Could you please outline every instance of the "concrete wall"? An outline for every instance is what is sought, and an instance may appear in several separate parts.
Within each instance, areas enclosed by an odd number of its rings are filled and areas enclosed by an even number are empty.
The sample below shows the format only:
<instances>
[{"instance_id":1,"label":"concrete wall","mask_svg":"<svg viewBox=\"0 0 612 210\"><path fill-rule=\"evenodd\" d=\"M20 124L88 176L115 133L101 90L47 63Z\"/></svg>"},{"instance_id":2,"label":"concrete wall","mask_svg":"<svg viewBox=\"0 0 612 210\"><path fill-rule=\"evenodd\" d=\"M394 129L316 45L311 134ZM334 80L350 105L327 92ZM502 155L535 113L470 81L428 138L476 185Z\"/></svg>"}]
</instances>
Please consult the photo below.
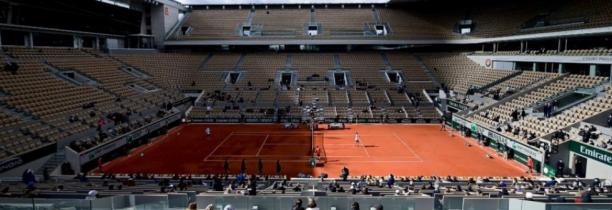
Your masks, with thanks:
<instances>
[{"instance_id":1,"label":"concrete wall","mask_svg":"<svg viewBox=\"0 0 612 210\"><path fill-rule=\"evenodd\" d=\"M157 5L155 6L151 6L151 21L152 33L155 38L156 45L159 47L162 47L165 36L167 32L171 30L174 25L178 22L179 18L179 10L178 8L166 5Z\"/></svg>"},{"instance_id":2,"label":"concrete wall","mask_svg":"<svg viewBox=\"0 0 612 210\"><path fill-rule=\"evenodd\" d=\"M109 38L107 39L106 40L106 45L108 49L124 48L125 46L124 41L123 39Z\"/></svg>"},{"instance_id":3,"label":"concrete wall","mask_svg":"<svg viewBox=\"0 0 612 210\"><path fill-rule=\"evenodd\" d=\"M597 178L612 179L612 167L609 166L601 162L594 160L590 159L589 158L587 162L586 177L591 178Z\"/></svg>"},{"instance_id":4,"label":"concrete wall","mask_svg":"<svg viewBox=\"0 0 612 210\"><path fill-rule=\"evenodd\" d=\"M574 159L574 155L579 156L586 158L587 161L586 166L586 171L585 178L595 178L612 179L612 167L609 166L603 163L596 160L585 157L574 152L570 151L569 162L571 164L566 164L566 166L573 168Z\"/></svg>"},{"instance_id":5,"label":"concrete wall","mask_svg":"<svg viewBox=\"0 0 612 210\"><path fill-rule=\"evenodd\" d=\"M516 61L523 62L553 63L565 63L588 64L612 64L612 56L563 56L559 55L539 56L510 56L488 55L471 55L467 57L482 66L488 68L492 68L495 62L505 61L516 62Z\"/></svg>"}]
</instances>

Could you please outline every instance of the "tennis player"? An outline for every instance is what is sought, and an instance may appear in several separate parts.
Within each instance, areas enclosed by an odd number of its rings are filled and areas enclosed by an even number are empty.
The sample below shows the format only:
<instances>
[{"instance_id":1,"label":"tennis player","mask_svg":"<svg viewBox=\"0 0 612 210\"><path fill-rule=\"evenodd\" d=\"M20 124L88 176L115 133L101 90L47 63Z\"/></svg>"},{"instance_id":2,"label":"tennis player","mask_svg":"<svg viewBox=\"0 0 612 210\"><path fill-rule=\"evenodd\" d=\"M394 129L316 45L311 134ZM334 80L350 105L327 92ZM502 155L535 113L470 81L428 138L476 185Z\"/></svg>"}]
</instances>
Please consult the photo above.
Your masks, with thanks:
<instances>
[{"instance_id":1,"label":"tennis player","mask_svg":"<svg viewBox=\"0 0 612 210\"><path fill-rule=\"evenodd\" d=\"M211 134L211 128L209 127L208 126L205 130L205 134L208 136L212 135Z\"/></svg>"},{"instance_id":2,"label":"tennis player","mask_svg":"<svg viewBox=\"0 0 612 210\"><path fill-rule=\"evenodd\" d=\"M354 138L355 144L355 146L360 146L360 143L361 139L359 134L356 130Z\"/></svg>"}]
</instances>

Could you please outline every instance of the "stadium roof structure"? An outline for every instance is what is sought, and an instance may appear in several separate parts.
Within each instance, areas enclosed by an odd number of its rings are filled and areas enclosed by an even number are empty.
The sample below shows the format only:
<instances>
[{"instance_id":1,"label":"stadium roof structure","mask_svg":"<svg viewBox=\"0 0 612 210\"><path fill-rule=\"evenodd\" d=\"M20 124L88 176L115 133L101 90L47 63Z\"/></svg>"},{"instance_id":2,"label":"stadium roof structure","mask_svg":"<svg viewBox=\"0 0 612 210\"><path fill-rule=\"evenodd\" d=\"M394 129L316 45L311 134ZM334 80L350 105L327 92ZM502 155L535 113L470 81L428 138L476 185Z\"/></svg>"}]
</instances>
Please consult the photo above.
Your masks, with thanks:
<instances>
[{"instance_id":1,"label":"stadium roof structure","mask_svg":"<svg viewBox=\"0 0 612 210\"><path fill-rule=\"evenodd\" d=\"M284 4L288 5L293 4L382 4L389 3L391 0L177 0L183 4L192 5L265 5Z\"/></svg>"}]
</instances>

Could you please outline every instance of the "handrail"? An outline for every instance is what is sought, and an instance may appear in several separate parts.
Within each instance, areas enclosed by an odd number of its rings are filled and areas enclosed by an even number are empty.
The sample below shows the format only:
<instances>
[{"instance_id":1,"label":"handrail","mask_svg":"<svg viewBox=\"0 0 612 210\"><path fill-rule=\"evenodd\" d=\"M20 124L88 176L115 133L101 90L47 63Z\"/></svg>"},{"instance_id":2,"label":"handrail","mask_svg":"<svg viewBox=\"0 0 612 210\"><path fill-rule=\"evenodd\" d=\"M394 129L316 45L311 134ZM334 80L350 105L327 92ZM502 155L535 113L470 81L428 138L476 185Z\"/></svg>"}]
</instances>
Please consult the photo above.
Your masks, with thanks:
<instances>
[{"instance_id":1,"label":"handrail","mask_svg":"<svg viewBox=\"0 0 612 210\"><path fill-rule=\"evenodd\" d=\"M178 20L172 28L165 34L164 39L165 40L171 39L169 38L176 33L177 33L177 30L184 24L191 14L191 12L186 12L181 20Z\"/></svg>"},{"instance_id":2,"label":"handrail","mask_svg":"<svg viewBox=\"0 0 612 210\"><path fill-rule=\"evenodd\" d=\"M121 35L110 34L102 33L90 32L71 30L51 28L46 27L30 26L23 25L11 24L0 23L0 29L6 29L15 31L38 32L42 32L56 34L62 34L75 35L73 34L84 35L102 37L125 38L125 36Z\"/></svg>"}]
</instances>

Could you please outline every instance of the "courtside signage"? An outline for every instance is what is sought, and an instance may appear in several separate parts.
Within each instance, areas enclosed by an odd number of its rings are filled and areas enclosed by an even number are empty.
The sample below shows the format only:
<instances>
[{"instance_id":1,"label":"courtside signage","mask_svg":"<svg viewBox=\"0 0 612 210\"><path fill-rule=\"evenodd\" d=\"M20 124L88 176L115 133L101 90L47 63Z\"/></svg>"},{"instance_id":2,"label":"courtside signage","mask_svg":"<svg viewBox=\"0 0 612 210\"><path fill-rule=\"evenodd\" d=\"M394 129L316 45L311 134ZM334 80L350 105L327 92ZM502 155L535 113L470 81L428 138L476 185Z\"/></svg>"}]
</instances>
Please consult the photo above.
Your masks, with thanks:
<instances>
[{"instance_id":1,"label":"courtside signage","mask_svg":"<svg viewBox=\"0 0 612 210\"><path fill-rule=\"evenodd\" d=\"M466 120L455 115L452 116L452 121L453 121L465 127L470 127L471 125L471 123Z\"/></svg>"},{"instance_id":2,"label":"courtside signage","mask_svg":"<svg viewBox=\"0 0 612 210\"><path fill-rule=\"evenodd\" d=\"M15 157L15 158L8 159L1 162L0 163L0 172L3 172L9 170L18 166L22 164L23 164L23 160L19 157Z\"/></svg>"},{"instance_id":3,"label":"courtside signage","mask_svg":"<svg viewBox=\"0 0 612 210\"><path fill-rule=\"evenodd\" d=\"M172 115L165 118L152 123L147 126L141 128L122 135L114 140L112 140L107 143L83 152L78 156L80 156L79 160L81 165L94 160L123 146L132 141L140 138L169 124L178 120L182 117L178 112Z\"/></svg>"},{"instance_id":4,"label":"courtside signage","mask_svg":"<svg viewBox=\"0 0 612 210\"><path fill-rule=\"evenodd\" d=\"M571 141L570 144L570 150L581 155L598 161L606 164L610 166L612 166L612 153L603 150L584 144L575 141Z\"/></svg>"},{"instance_id":5,"label":"courtside signage","mask_svg":"<svg viewBox=\"0 0 612 210\"><path fill-rule=\"evenodd\" d=\"M465 110L469 108L468 106L459 102L452 100L448 100L448 105L455 108L459 110Z\"/></svg>"},{"instance_id":6,"label":"courtside signage","mask_svg":"<svg viewBox=\"0 0 612 210\"><path fill-rule=\"evenodd\" d=\"M471 123L468 121L457 116L453 115L453 121L464 126L464 127L471 128L472 132L480 134L487 137L491 139L497 143L506 145L514 150L527 156L531 156L534 160L538 161L543 162L544 158L543 153L537 150L531 148L512 139L498 133L492 130L486 128L475 123Z\"/></svg>"}]
</instances>

